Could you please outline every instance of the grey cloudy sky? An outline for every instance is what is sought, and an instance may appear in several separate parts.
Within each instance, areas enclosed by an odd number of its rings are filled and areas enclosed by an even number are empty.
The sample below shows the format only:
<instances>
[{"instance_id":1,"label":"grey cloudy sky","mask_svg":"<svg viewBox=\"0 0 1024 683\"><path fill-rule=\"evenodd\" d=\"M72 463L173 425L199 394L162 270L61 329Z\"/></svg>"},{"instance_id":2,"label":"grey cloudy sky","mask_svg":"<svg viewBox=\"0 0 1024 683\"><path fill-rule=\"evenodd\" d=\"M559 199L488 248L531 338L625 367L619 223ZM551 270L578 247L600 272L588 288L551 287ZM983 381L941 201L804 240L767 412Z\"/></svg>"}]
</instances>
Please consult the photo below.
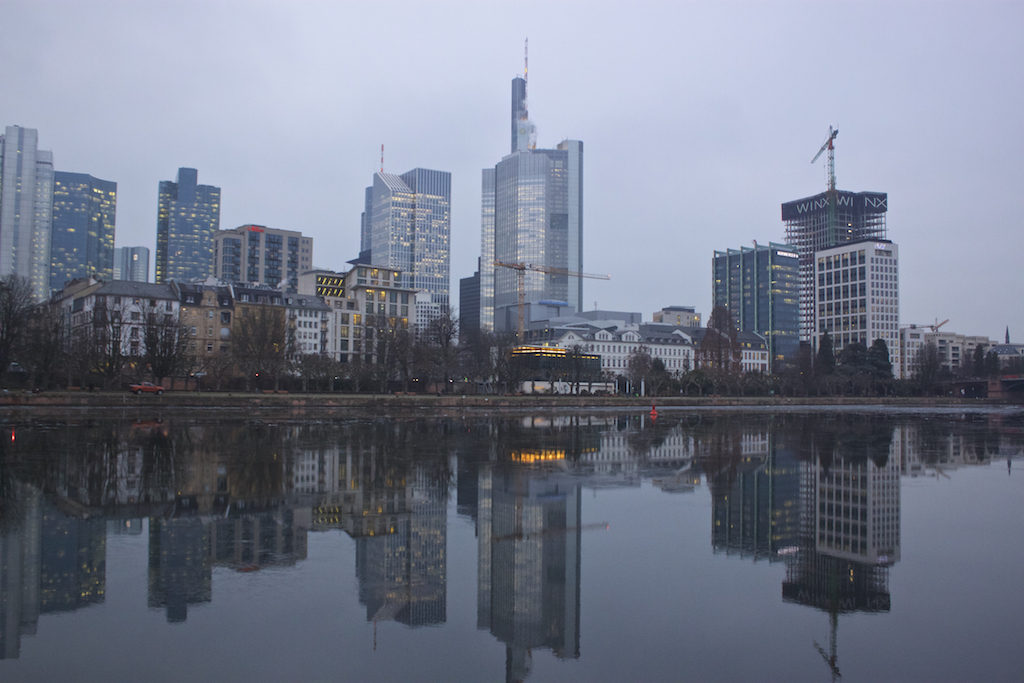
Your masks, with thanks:
<instances>
[{"instance_id":1,"label":"grey cloudy sky","mask_svg":"<svg viewBox=\"0 0 1024 683\"><path fill-rule=\"evenodd\" d=\"M835 151L838 187L889 193L888 232L901 254L901 322L951 321L943 329L1001 339L1008 324L1013 341L1024 341L1022 194L1024 137L1018 129L1024 102L1024 3L1016 2L339 2L134 2L7 0L0 12L0 124L38 128L41 148L53 150L57 170L84 172L118 183L117 245L155 245L157 184L184 165L199 169L199 182L222 187L222 229L253 222L313 236L315 266L341 269L357 252L363 195L385 145L385 170L400 172L419 166L452 172L452 303L457 307L457 278L472 274L479 254L480 172L509 151L509 80L523 71L523 38L530 44L529 103L541 148L566 138L585 141L584 270L612 275L611 281L585 280L586 307L651 312L667 305L689 304L708 315L713 250L784 240L779 204L824 190L824 164L809 164L833 124L841 130Z\"/></svg>"}]
</instances>

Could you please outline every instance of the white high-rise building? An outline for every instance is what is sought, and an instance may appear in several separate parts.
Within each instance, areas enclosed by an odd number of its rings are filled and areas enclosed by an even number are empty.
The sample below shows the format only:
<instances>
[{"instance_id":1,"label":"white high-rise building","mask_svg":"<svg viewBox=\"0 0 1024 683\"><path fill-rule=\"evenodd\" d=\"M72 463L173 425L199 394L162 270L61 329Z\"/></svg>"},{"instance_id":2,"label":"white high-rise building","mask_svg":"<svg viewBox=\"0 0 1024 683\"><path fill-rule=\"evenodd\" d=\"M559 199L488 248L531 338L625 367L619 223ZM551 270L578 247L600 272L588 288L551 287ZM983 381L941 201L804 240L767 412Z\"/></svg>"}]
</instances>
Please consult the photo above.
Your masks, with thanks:
<instances>
[{"instance_id":1,"label":"white high-rise building","mask_svg":"<svg viewBox=\"0 0 1024 683\"><path fill-rule=\"evenodd\" d=\"M372 186L367 188L361 240L360 263L398 271L403 275L406 286L429 295L429 306L423 310L433 310L435 316L448 309L450 302L450 214L451 176L449 172L417 168L399 175L383 172L374 173Z\"/></svg>"},{"instance_id":2,"label":"white high-rise building","mask_svg":"<svg viewBox=\"0 0 1024 683\"><path fill-rule=\"evenodd\" d=\"M848 344L858 342L869 348L879 338L886 343L895 378L900 376L898 246L889 240L863 240L815 252L814 269L814 327L813 346L816 351L822 335L827 331L832 340L834 352L838 354Z\"/></svg>"},{"instance_id":3,"label":"white high-rise building","mask_svg":"<svg viewBox=\"0 0 1024 683\"><path fill-rule=\"evenodd\" d=\"M0 139L0 277L16 274L29 280L34 299L41 300L49 296L50 261L54 175L52 152L37 149L38 134L35 129L9 125Z\"/></svg>"}]
</instances>

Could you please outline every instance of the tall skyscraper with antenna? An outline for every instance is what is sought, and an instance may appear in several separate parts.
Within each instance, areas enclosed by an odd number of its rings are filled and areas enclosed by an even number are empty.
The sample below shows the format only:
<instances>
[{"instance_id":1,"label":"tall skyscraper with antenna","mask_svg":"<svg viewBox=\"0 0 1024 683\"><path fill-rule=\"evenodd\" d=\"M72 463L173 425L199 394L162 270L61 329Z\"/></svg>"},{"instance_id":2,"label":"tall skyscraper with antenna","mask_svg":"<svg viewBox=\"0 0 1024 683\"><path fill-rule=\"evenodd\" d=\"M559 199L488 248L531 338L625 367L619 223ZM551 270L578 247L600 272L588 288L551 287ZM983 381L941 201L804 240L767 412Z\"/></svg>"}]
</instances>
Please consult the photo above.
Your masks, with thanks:
<instances>
[{"instance_id":1,"label":"tall skyscraper with antenna","mask_svg":"<svg viewBox=\"0 0 1024 683\"><path fill-rule=\"evenodd\" d=\"M523 282L525 306L549 300L563 302L573 311L581 311L583 303L582 279L572 275L528 270L519 272L494 265L496 261L509 264L528 264L573 272L582 272L583 226L583 142L565 139L553 149L536 149L536 128L529 117L527 102L528 62L524 62L524 76L513 78L511 86L511 152L492 168L483 169L482 177L480 287L480 327L486 331L509 332L517 328L520 276Z\"/></svg>"}]
</instances>

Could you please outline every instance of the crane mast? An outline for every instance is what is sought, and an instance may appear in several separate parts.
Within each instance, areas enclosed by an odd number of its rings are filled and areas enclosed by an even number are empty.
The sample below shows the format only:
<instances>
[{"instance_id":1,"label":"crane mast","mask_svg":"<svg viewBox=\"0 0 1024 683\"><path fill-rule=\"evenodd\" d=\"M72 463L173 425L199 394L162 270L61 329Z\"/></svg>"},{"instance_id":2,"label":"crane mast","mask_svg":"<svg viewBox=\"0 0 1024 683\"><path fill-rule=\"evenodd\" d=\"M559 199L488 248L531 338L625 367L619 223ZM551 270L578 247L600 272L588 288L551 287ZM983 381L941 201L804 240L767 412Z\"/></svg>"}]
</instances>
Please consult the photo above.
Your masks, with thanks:
<instances>
[{"instance_id":1,"label":"crane mast","mask_svg":"<svg viewBox=\"0 0 1024 683\"><path fill-rule=\"evenodd\" d=\"M830 244L835 244L838 236L838 228L836 218L837 205L834 156L834 143L839 131L830 125L828 137L811 161L812 165L827 149L827 236Z\"/></svg>"}]
</instances>

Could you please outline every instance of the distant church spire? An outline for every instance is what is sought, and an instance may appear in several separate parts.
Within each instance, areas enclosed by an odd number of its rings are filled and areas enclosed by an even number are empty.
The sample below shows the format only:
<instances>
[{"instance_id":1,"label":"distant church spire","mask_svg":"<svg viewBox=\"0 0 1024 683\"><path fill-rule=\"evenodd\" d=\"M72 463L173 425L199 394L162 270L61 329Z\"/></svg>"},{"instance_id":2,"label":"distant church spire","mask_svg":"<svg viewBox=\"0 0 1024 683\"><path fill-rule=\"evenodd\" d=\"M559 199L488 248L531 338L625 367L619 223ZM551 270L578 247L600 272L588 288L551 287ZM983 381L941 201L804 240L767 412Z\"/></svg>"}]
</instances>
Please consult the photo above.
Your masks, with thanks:
<instances>
[{"instance_id":1,"label":"distant church spire","mask_svg":"<svg viewBox=\"0 0 1024 683\"><path fill-rule=\"evenodd\" d=\"M1006 328L1005 337L1005 342L1006 344L1010 344L1010 338L1008 329L1008 325Z\"/></svg>"}]
</instances>

